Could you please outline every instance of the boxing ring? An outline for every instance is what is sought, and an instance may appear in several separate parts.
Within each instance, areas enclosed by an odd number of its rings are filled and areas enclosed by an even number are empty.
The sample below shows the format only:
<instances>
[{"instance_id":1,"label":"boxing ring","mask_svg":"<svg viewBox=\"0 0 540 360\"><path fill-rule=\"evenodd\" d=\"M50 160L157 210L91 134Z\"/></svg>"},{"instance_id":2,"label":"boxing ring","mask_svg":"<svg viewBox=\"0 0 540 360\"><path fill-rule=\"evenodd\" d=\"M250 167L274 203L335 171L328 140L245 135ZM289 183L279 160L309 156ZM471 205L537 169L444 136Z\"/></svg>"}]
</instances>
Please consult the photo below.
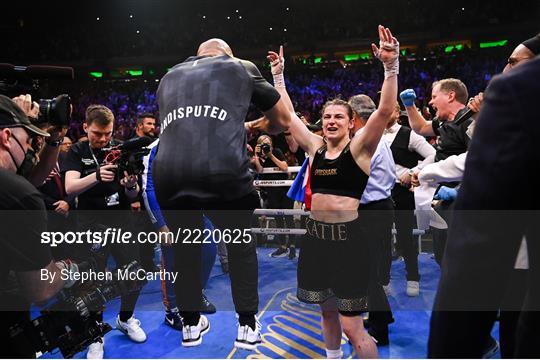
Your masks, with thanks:
<instances>
[{"instance_id":1,"label":"boxing ring","mask_svg":"<svg viewBox=\"0 0 540 360\"><path fill-rule=\"evenodd\" d=\"M136 314L148 335L148 341L136 345L115 329L106 336L105 358L230 358L234 359L291 358L321 358L325 356L324 344L320 324L320 314L317 307L299 302L296 297L296 282L297 260L268 257L274 249L258 247L257 252L259 267L259 320L263 326L261 332L263 343L253 352L235 349L233 344L236 333L236 319L231 295L229 275L223 273L218 261L214 264L205 294L216 305L218 312L208 316L212 329L204 338L203 343L194 349L181 347L181 333L165 325L163 321L164 313L159 281L150 281L143 290L136 308ZM395 323L390 326L390 346L379 347L380 358L422 358L426 357L430 314L439 278L439 268L429 254L419 254L419 266L422 278L422 291L419 297L411 298L406 295L405 267L403 261L393 261L388 299L394 312ZM310 212L300 209L256 209L253 216L308 216ZM305 229L252 228L253 234L285 234L302 235ZM120 306L120 300L113 300L106 308L103 319L113 325ZM345 358L356 357L344 336L341 344ZM43 358L60 358L61 354L48 354ZM81 352L74 358L85 358L85 352ZM286 183L280 181L279 186L291 186ZM493 335L499 330L496 325Z\"/></svg>"}]
</instances>

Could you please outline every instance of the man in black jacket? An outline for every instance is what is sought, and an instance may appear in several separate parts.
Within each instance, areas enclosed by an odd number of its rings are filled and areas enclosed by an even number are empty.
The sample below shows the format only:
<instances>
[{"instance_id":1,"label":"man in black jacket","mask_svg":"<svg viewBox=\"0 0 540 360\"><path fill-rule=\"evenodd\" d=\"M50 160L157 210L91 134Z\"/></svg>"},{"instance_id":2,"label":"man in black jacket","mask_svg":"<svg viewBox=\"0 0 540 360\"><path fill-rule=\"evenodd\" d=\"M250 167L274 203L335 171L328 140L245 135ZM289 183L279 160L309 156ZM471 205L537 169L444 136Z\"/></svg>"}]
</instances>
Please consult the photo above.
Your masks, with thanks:
<instances>
[{"instance_id":1,"label":"man in black jacket","mask_svg":"<svg viewBox=\"0 0 540 360\"><path fill-rule=\"evenodd\" d=\"M136 175L116 174L118 166L107 162L107 148L118 144L112 137L114 121L114 116L111 110L102 105L91 105L86 109L84 128L88 136L88 141L79 142L71 147L64 161L65 183L66 193L71 197L77 196L78 202L77 206L79 230L83 231L110 228L129 228L131 218L120 210L128 210L131 202L138 195L139 189ZM134 317L134 309L140 292L134 292L129 294L122 295L119 315L116 320L116 327L133 341L138 343L146 341L146 334L140 325L140 321ZM101 246L84 244L80 252L86 255L94 255L100 258L107 258L110 253L119 268L134 261L139 261L139 249L137 243L112 243ZM104 353L104 343L99 341L90 345L87 355L88 358L102 358ZM95 321L102 321L102 312L95 315ZM99 266L104 268L105 264Z\"/></svg>"},{"instance_id":2,"label":"man in black jacket","mask_svg":"<svg viewBox=\"0 0 540 360\"><path fill-rule=\"evenodd\" d=\"M35 159L35 154L31 146L34 136L50 136L32 124L27 116L10 98L0 95L0 226L2 230L0 234L0 311L1 315L0 326L0 337L3 343L0 349L0 358L35 358L35 349L16 345L10 337L9 328L16 324L20 325L30 321L30 303L43 302L51 298L67 284L61 277L60 272L68 264L64 262L54 263L49 246L40 242L40 236L47 228L47 216L42 198L38 190L20 174L32 169ZM53 275L45 282L42 276L43 272ZM15 273L13 278L10 272Z\"/></svg>"},{"instance_id":3,"label":"man in black jacket","mask_svg":"<svg viewBox=\"0 0 540 360\"><path fill-rule=\"evenodd\" d=\"M533 106L540 89L540 58L537 57L516 69L493 79L485 93L484 104L477 123L474 139L469 150L464 177L455 206L455 210L442 267L442 273L431 322L428 357L480 357L485 340L489 335L515 262L519 247L523 236L527 237L529 269L528 291L519 321L516 337L517 343L514 356L520 358L540 356L537 342L540 331L540 235L537 223L539 218L532 210L536 209L540 200L536 192L531 192L537 185L536 175L539 171L540 158L536 143L540 135L540 127Z\"/></svg>"}]
</instances>

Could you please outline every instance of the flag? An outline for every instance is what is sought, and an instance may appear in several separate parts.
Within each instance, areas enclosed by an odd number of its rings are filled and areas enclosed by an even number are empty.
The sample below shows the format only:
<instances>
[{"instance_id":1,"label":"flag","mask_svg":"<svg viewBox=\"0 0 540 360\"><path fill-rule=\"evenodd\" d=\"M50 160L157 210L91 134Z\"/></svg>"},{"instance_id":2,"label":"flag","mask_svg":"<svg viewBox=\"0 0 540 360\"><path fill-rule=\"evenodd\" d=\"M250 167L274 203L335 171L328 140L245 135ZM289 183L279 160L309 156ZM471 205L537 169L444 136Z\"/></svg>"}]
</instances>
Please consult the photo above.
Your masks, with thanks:
<instances>
[{"instance_id":1,"label":"flag","mask_svg":"<svg viewBox=\"0 0 540 360\"><path fill-rule=\"evenodd\" d=\"M288 197L296 201L302 202L306 204L306 209L309 209L311 204L311 191L309 185L309 175L310 173L309 158L306 158L299 171L296 177L287 194Z\"/></svg>"}]
</instances>

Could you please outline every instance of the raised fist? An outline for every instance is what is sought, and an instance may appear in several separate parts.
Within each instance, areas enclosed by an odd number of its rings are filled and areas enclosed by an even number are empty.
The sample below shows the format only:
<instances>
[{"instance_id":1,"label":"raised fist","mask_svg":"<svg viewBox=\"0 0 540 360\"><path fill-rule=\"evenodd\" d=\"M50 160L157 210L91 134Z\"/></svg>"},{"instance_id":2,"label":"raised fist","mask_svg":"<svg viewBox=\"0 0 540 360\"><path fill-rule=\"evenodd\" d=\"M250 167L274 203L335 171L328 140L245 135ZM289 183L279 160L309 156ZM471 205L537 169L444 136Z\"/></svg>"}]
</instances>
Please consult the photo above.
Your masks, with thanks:
<instances>
[{"instance_id":1,"label":"raised fist","mask_svg":"<svg viewBox=\"0 0 540 360\"><path fill-rule=\"evenodd\" d=\"M416 95L415 91L412 89L406 89L400 93L400 97L402 102L405 107L411 107L415 105Z\"/></svg>"}]
</instances>

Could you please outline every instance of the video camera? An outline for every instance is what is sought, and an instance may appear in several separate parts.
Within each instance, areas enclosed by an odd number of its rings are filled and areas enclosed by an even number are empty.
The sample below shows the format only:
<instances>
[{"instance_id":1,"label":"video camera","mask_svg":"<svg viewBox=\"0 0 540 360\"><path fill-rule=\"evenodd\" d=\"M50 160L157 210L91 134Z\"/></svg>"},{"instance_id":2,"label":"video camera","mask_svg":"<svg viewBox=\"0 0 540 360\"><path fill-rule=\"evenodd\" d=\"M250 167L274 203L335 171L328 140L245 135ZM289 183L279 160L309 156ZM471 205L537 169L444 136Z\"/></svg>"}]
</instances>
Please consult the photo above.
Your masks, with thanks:
<instances>
[{"instance_id":1,"label":"video camera","mask_svg":"<svg viewBox=\"0 0 540 360\"><path fill-rule=\"evenodd\" d=\"M39 79L74 79L74 73L73 68L67 67L33 65L29 66L16 66L9 64L0 63L0 93L9 97L14 97L19 95L28 93L35 97L40 85ZM62 94L50 99L40 99L37 101L39 105L39 113L38 118L35 122L38 126L44 124L57 127L68 127L71 119L71 98L66 94Z\"/></svg>"},{"instance_id":2,"label":"video camera","mask_svg":"<svg viewBox=\"0 0 540 360\"><path fill-rule=\"evenodd\" d=\"M31 348L36 352L47 353L58 347L65 358L70 358L101 338L112 329L109 324L98 322L90 316L92 312L101 311L106 303L114 298L140 290L146 284L146 280L139 279L135 276L124 279L119 279L113 274L112 279L101 283L93 283L88 286L79 286L74 289L65 289L57 297L57 302L48 307L41 310L41 316L24 324L18 324L10 328L10 336L12 344L19 348ZM122 268L120 272L137 273L141 268L138 262L134 261ZM79 268L93 269L96 264L80 263Z\"/></svg>"},{"instance_id":3,"label":"video camera","mask_svg":"<svg viewBox=\"0 0 540 360\"><path fill-rule=\"evenodd\" d=\"M123 177L125 171L130 175L138 175L142 174L144 170L143 157L147 155L150 151L147 147L155 140L149 137L144 136L137 138L128 140L119 145L108 147L101 149L106 153L105 160L104 158L106 164L114 164L118 166L117 176Z\"/></svg>"}]
</instances>

